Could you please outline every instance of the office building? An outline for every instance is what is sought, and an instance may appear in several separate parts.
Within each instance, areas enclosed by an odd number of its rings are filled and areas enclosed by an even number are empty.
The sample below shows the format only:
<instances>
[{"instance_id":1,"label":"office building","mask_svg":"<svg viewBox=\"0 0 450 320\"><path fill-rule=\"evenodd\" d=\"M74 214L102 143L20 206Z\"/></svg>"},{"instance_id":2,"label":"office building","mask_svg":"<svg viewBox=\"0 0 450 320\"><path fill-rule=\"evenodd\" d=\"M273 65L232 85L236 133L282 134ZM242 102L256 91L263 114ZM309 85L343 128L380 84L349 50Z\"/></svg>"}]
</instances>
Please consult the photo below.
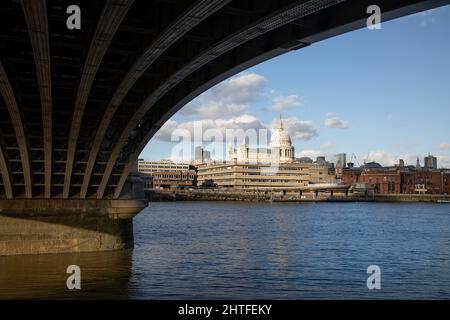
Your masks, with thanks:
<instances>
[{"instance_id":1,"label":"office building","mask_svg":"<svg viewBox=\"0 0 450 320\"><path fill-rule=\"evenodd\" d=\"M292 189L296 189L309 186L309 164L301 163L286 163L273 167L269 164L259 163L260 164L237 163L230 163L225 162L221 163L215 163L199 165L197 169L198 186L211 180L221 188L230 188L253 189L263 190L264 189L272 190L281 189L285 190Z\"/></svg>"},{"instance_id":2,"label":"office building","mask_svg":"<svg viewBox=\"0 0 450 320\"><path fill-rule=\"evenodd\" d=\"M437 158L431 155L428 155L428 156L424 158L424 168L429 169L437 169Z\"/></svg>"},{"instance_id":3,"label":"office building","mask_svg":"<svg viewBox=\"0 0 450 320\"><path fill-rule=\"evenodd\" d=\"M228 160L224 162L199 165L197 168L198 174L198 186L211 180L221 188L233 188L256 189L260 190L267 189L273 190L278 189L296 189L308 186L309 182L309 169L312 163L294 161L294 148L292 145L291 138L285 130L281 117L276 126L272 131L270 144L268 148L251 148L245 139L242 144L237 150L231 146L228 151Z\"/></svg>"},{"instance_id":4,"label":"office building","mask_svg":"<svg viewBox=\"0 0 450 320\"><path fill-rule=\"evenodd\" d=\"M203 163L207 163L211 162L211 155L210 151L204 150L201 146L197 146L196 148L195 146L195 155L193 163L194 165L198 165Z\"/></svg>"},{"instance_id":5,"label":"office building","mask_svg":"<svg viewBox=\"0 0 450 320\"><path fill-rule=\"evenodd\" d=\"M143 176L146 190L154 188L179 188L192 187L196 185L196 173L194 167L188 164L180 163L175 163L169 160L151 161L145 161L141 159L138 162L138 170Z\"/></svg>"},{"instance_id":6,"label":"office building","mask_svg":"<svg viewBox=\"0 0 450 320\"><path fill-rule=\"evenodd\" d=\"M335 168L346 168L347 163L346 162L346 154L344 153L339 153L334 156L335 164Z\"/></svg>"}]
</instances>

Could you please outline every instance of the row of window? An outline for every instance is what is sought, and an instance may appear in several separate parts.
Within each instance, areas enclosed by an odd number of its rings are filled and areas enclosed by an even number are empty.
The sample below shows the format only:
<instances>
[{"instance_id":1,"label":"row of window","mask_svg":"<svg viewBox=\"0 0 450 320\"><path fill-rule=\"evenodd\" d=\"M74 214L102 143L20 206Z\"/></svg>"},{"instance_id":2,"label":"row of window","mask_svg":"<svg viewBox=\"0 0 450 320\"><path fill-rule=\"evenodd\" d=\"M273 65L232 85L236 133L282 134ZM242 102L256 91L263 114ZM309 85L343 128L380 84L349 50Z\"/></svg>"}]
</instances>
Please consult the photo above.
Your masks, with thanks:
<instances>
[{"instance_id":1,"label":"row of window","mask_svg":"<svg viewBox=\"0 0 450 320\"><path fill-rule=\"evenodd\" d=\"M190 176L184 175L183 176L177 175L158 175L154 177L154 180L161 179L181 179L186 180L188 179L192 180L196 177L193 175L188 175Z\"/></svg>"},{"instance_id":2,"label":"row of window","mask_svg":"<svg viewBox=\"0 0 450 320\"><path fill-rule=\"evenodd\" d=\"M247 179L240 179L239 182L259 183L302 183L305 181L295 180L290 180L272 179L259 179L255 180Z\"/></svg>"}]
</instances>

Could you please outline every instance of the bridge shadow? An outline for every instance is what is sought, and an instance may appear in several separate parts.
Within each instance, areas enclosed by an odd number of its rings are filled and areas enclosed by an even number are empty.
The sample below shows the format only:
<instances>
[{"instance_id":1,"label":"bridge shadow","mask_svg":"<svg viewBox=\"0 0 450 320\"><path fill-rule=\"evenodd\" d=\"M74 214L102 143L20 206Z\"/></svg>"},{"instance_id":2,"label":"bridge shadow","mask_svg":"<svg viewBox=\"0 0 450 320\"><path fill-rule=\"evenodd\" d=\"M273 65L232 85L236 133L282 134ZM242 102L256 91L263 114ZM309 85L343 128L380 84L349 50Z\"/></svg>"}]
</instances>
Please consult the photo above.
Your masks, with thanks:
<instances>
[{"instance_id":1,"label":"bridge shadow","mask_svg":"<svg viewBox=\"0 0 450 320\"><path fill-rule=\"evenodd\" d=\"M86 253L30 255L12 256L0 256L0 299L112 299L126 299L129 295L129 284L132 273L132 250L123 250L121 251ZM67 290L66 282L70 274L65 273L69 265L78 265L81 270L81 290Z\"/></svg>"}]
</instances>

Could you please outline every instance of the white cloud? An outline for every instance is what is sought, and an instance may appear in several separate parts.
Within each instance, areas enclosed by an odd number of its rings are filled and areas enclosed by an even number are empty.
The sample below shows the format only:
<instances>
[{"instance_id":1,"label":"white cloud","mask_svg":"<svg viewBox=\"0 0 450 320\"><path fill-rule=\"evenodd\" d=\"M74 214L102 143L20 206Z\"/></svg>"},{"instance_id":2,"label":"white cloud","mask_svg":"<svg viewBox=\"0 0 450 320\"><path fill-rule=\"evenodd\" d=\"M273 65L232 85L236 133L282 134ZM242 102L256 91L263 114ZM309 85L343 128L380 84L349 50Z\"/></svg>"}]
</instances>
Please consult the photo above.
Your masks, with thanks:
<instances>
[{"instance_id":1,"label":"white cloud","mask_svg":"<svg viewBox=\"0 0 450 320\"><path fill-rule=\"evenodd\" d=\"M375 151L370 151L364 159L364 161L369 162L373 162L371 161L377 162L384 166L392 166L398 163L400 158L401 159L405 160L406 164L410 164L412 163L408 161L410 157L406 158L391 154L383 150L379 150Z\"/></svg>"},{"instance_id":2,"label":"white cloud","mask_svg":"<svg viewBox=\"0 0 450 320\"><path fill-rule=\"evenodd\" d=\"M154 136L153 139L166 142L170 142L172 133L176 130L179 125L176 121L169 119L158 131Z\"/></svg>"},{"instance_id":3,"label":"white cloud","mask_svg":"<svg viewBox=\"0 0 450 320\"><path fill-rule=\"evenodd\" d=\"M264 123L258 118L247 113L251 104L264 95L263 90L266 80L263 76L253 73L242 73L223 82L206 92L190 103L179 112L189 119L185 121L168 120L155 135L153 139L164 142L176 142L176 146L182 137L183 145L195 142L210 143L213 136L215 143L229 143L229 134L232 134L239 144L243 135L250 137L250 142L255 141L253 137L257 138L256 143L261 147L267 146L270 141L270 129L275 126L275 120L270 124ZM309 140L318 136L318 132L313 123L309 121L302 121L293 117L283 120L285 129L291 136L293 140ZM282 96L271 90L273 100L272 111L280 112L301 104L297 95Z\"/></svg>"},{"instance_id":4,"label":"white cloud","mask_svg":"<svg viewBox=\"0 0 450 320\"><path fill-rule=\"evenodd\" d=\"M269 107L269 111L273 112L280 113L291 108L298 106L302 105L301 104L297 95L290 95L288 96L276 96L273 100L273 105Z\"/></svg>"},{"instance_id":5,"label":"white cloud","mask_svg":"<svg viewBox=\"0 0 450 320\"><path fill-rule=\"evenodd\" d=\"M246 112L250 104L255 101L261 96L261 92L266 80L264 77L255 73L241 73L235 77L224 81L203 94L180 110L180 113L186 116L191 116L200 119L222 119L235 116Z\"/></svg>"},{"instance_id":6,"label":"white cloud","mask_svg":"<svg viewBox=\"0 0 450 320\"><path fill-rule=\"evenodd\" d=\"M348 121L339 119L336 115L337 114L332 114L331 118L330 116L331 114L330 113L326 115L329 117L324 121L325 126L329 128L343 129L347 129L350 128L350 124Z\"/></svg>"},{"instance_id":7,"label":"white cloud","mask_svg":"<svg viewBox=\"0 0 450 320\"><path fill-rule=\"evenodd\" d=\"M229 119L207 119L195 121L191 121L179 123L172 120L167 121L157 133L154 137L154 139L165 142L170 142L174 139L177 140L180 135L191 137L191 141L201 141L205 138L205 134L214 132L219 133L223 136L224 140L226 137L226 130L241 130L246 131L250 129L255 130L266 129L266 126L260 122L260 120L253 116L246 114Z\"/></svg>"},{"instance_id":8,"label":"white cloud","mask_svg":"<svg viewBox=\"0 0 450 320\"><path fill-rule=\"evenodd\" d=\"M242 73L235 77L225 81L220 84L212 89L211 92L215 98L222 102L226 104L247 104L254 101L259 95L262 88L266 81L265 77L262 76L255 73Z\"/></svg>"},{"instance_id":9,"label":"white cloud","mask_svg":"<svg viewBox=\"0 0 450 320\"><path fill-rule=\"evenodd\" d=\"M225 118L246 112L248 107L247 105L233 104L226 104L213 100L207 102L197 106L191 105L186 106L187 109L183 110L182 114L185 115L195 116L201 119L214 119Z\"/></svg>"},{"instance_id":10,"label":"white cloud","mask_svg":"<svg viewBox=\"0 0 450 320\"><path fill-rule=\"evenodd\" d=\"M439 145L439 149L444 150L450 150L450 143L443 143Z\"/></svg>"},{"instance_id":11,"label":"white cloud","mask_svg":"<svg viewBox=\"0 0 450 320\"><path fill-rule=\"evenodd\" d=\"M310 140L319 136L318 131L314 125L312 121L302 121L295 117L283 119L284 128L290 135L292 139L299 140ZM276 126L276 122L279 119L274 119L271 126L274 127Z\"/></svg>"},{"instance_id":12,"label":"white cloud","mask_svg":"<svg viewBox=\"0 0 450 320\"><path fill-rule=\"evenodd\" d=\"M209 130L220 133L226 139L226 130L244 130L242 131L254 130L256 136L264 136L265 132L270 136L270 129L275 127L277 123L275 118L270 125L263 124L258 118L248 114L228 119L205 119L197 121L179 122L172 120L167 121L157 133L154 137L154 139L165 142L172 142L173 135L176 138L181 135L188 135L193 140L200 141L204 138L203 134ZM294 140L310 140L318 136L318 132L313 123L309 121L302 121L294 117L283 119L284 128ZM201 134L196 134L196 130L201 130ZM260 133L260 129L267 130Z\"/></svg>"},{"instance_id":13,"label":"white cloud","mask_svg":"<svg viewBox=\"0 0 450 320\"><path fill-rule=\"evenodd\" d=\"M171 159L174 161L189 161L193 159L194 155L194 148L201 145L211 152L211 158L217 160L224 160L226 157L228 144L239 144L247 137L252 146L257 145L266 146L269 141L269 131L259 119L247 114L229 119L207 119L195 121L179 122L170 119L157 133L154 139L164 142L172 142Z\"/></svg>"}]
</instances>

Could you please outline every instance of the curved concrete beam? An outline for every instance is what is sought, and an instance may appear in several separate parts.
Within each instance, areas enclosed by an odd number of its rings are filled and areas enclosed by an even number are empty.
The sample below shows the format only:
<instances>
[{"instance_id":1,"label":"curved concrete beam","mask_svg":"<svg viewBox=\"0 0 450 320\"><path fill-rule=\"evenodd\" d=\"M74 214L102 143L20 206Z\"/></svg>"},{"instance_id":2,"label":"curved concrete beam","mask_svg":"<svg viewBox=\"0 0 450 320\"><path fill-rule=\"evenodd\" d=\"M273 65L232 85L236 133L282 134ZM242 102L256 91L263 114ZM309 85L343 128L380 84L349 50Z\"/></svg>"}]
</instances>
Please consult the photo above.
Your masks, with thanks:
<instances>
[{"instance_id":1,"label":"curved concrete beam","mask_svg":"<svg viewBox=\"0 0 450 320\"><path fill-rule=\"evenodd\" d=\"M106 132L115 113L129 91L136 82L153 63L169 48L189 31L205 19L230 2L232 0L202 0L198 1L185 12L163 32L145 51L134 64L122 81L108 105L98 128L97 127L96 135L92 144L81 190L80 198L85 198L88 190L89 185L96 159Z\"/></svg>"},{"instance_id":2,"label":"curved concrete beam","mask_svg":"<svg viewBox=\"0 0 450 320\"><path fill-rule=\"evenodd\" d=\"M247 42L264 34L301 18L345 1L346 0L312 0L307 2L299 1L285 7L272 14L258 21L238 32L227 37L199 55L172 75L158 88L151 94L147 98L144 102L138 109L129 121L115 145L107 165L100 185L97 192L97 198L101 199L103 196L114 166L121 151L125 145L132 130L137 126L139 122L144 116L156 103L162 97L189 75L203 66L227 52Z\"/></svg>"},{"instance_id":3,"label":"curved concrete beam","mask_svg":"<svg viewBox=\"0 0 450 320\"><path fill-rule=\"evenodd\" d=\"M9 199L13 199L13 193L12 188L11 177L9 167L5 157L1 145L0 147L0 171L2 175L3 182L5 190L6 198Z\"/></svg>"},{"instance_id":4,"label":"curved concrete beam","mask_svg":"<svg viewBox=\"0 0 450 320\"><path fill-rule=\"evenodd\" d=\"M24 178L25 190L25 194L26 198L32 198L32 187L31 162L28 144L20 112L14 94L11 84L1 62L0 63L0 94L2 95L11 119L12 125L14 129L18 145L21 158Z\"/></svg>"},{"instance_id":5,"label":"curved concrete beam","mask_svg":"<svg viewBox=\"0 0 450 320\"><path fill-rule=\"evenodd\" d=\"M128 158L125 166L120 176L113 198L117 200L120 196L123 188L130 173L131 173L140 154L144 149L150 140L169 119L184 106L202 93L230 77L255 65L290 51L292 49L275 48L250 60L240 64L224 73L223 73L201 85L201 86L182 99L171 108L169 112L164 115L152 128L145 136Z\"/></svg>"},{"instance_id":6,"label":"curved concrete beam","mask_svg":"<svg viewBox=\"0 0 450 320\"><path fill-rule=\"evenodd\" d=\"M78 90L72 118L72 123L69 137L63 194L63 198L68 198L70 194L70 188L73 166L76 154L77 144L79 133L83 118L85 108L95 77L105 54L115 34L121 23L134 1L135 0L108 0L104 6L91 43L84 66Z\"/></svg>"},{"instance_id":7,"label":"curved concrete beam","mask_svg":"<svg viewBox=\"0 0 450 320\"><path fill-rule=\"evenodd\" d=\"M46 0L22 0L21 2L27 25L32 47L33 49L40 94L42 113L43 131L44 153L45 189L45 198L51 198L52 169L52 150L53 152L52 141L52 98L51 75L51 63L47 11Z\"/></svg>"}]
</instances>

